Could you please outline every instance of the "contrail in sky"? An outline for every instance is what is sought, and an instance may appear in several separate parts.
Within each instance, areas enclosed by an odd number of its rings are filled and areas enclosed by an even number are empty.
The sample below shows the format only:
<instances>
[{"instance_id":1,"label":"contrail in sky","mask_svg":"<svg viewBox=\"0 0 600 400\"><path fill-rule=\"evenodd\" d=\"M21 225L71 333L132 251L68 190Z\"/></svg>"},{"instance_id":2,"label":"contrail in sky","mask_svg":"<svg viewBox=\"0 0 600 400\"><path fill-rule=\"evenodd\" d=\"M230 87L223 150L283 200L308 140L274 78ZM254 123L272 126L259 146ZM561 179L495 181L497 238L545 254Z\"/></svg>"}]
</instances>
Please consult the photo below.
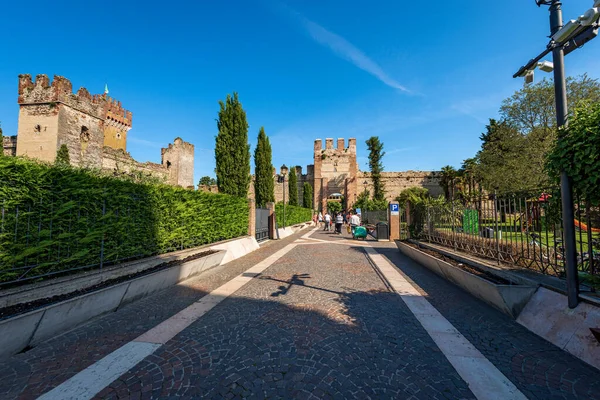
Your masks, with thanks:
<instances>
[{"instance_id":1,"label":"contrail in sky","mask_svg":"<svg viewBox=\"0 0 600 400\"><path fill-rule=\"evenodd\" d=\"M341 58L350 62L359 68L369 73L385 84L393 88L410 93L410 90L389 76L376 62L372 60L359 49L339 35L328 30L316 23L309 20L298 13L293 13L299 18L310 35L316 42L328 48Z\"/></svg>"}]
</instances>

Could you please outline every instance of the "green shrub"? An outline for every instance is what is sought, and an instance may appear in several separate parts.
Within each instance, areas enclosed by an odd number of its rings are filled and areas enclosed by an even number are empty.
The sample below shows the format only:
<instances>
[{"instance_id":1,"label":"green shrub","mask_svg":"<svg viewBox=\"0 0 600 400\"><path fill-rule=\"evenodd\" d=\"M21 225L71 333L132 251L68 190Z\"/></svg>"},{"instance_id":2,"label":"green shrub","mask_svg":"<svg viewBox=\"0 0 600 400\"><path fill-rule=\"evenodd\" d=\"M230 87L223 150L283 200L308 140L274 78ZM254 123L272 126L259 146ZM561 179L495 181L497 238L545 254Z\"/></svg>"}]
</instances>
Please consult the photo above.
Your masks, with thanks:
<instances>
[{"instance_id":1,"label":"green shrub","mask_svg":"<svg viewBox=\"0 0 600 400\"><path fill-rule=\"evenodd\" d=\"M285 226L289 226L306 222L312 220L312 210L308 208L302 208L304 207L285 205ZM275 210L276 214L276 218L278 227L283 227L283 203L280 202L276 204Z\"/></svg>"},{"instance_id":2,"label":"green shrub","mask_svg":"<svg viewBox=\"0 0 600 400\"><path fill-rule=\"evenodd\" d=\"M123 260L143 257L206 244L246 235L248 224L247 199L226 195L200 192L154 183L141 183L137 175L114 177L101 172L65 167L57 167L13 157L0 158L0 207L3 216L0 228L0 283L69 269L112 264Z\"/></svg>"}]
</instances>

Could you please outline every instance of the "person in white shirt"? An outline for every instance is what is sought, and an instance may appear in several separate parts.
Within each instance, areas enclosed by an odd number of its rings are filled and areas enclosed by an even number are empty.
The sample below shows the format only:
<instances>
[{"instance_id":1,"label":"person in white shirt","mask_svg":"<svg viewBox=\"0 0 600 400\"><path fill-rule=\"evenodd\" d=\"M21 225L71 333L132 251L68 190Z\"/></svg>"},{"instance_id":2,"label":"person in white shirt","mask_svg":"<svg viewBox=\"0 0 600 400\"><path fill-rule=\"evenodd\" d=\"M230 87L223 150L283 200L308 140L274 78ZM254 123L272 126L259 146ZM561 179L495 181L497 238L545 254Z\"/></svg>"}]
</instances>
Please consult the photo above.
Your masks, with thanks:
<instances>
[{"instance_id":1,"label":"person in white shirt","mask_svg":"<svg viewBox=\"0 0 600 400\"><path fill-rule=\"evenodd\" d=\"M343 217L341 213L338 213L335 220L335 231L337 234L341 234L342 233L341 230L343 223Z\"/></svg>"},{"instance_id":2,"label":"person in white shirt","mask_svg":"<svg viewBox=\"0 0 600 400\"><path fill-rule=\"evenodd\" d=\"M331 217L329 213L327 213L324 218L325 220L325 226L324 230L327 231L331 230L330 229L331 219Z\"/></svg>"},{"instance_id":3,"label":"person in white shirt","mask_svg":"<svg viewBox=\"0 0 600 400\"><path fill-rule=\"evenodd\" d=\"M352 214L352 215L350 218L350 222L351 230L352 234L354 234L355 228L358 226L360 226L360 219L358 215L356 214Z\"/></svg>"}]
</instances>

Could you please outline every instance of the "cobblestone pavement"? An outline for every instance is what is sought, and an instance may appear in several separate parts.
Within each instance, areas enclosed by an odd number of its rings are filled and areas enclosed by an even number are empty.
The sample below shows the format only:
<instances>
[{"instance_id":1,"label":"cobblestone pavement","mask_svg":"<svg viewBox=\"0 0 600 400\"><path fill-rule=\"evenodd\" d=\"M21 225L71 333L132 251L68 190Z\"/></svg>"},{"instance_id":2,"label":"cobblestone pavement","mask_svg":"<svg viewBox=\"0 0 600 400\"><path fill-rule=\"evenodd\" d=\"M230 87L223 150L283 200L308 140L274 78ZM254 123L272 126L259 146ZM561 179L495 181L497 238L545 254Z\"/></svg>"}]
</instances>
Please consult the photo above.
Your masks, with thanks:
<instances>
[{"instance_id":1,"label":"cobblestone pavement","mask_svg":"<svg viewBox=\"0 0 600 400\"><path fill-rule=\"evenodd\" d=\"M315 231L310 238L336 242L327 243L298 239L305 231L283 240L271 242L254 253L204 274L183 286L179 285L137 302L0 363L0 399L34 398L63 382L293 241L299 244L263 272L99 393L96 398L356 398L473 399L473 394L399 296L391 292L367 258L361 244L327 232ZM369 242L415 284L433 306L530 399L600 398L600 372L528 331L509 318L401 255L393 244Z\"/></svg>"}]
</instances>

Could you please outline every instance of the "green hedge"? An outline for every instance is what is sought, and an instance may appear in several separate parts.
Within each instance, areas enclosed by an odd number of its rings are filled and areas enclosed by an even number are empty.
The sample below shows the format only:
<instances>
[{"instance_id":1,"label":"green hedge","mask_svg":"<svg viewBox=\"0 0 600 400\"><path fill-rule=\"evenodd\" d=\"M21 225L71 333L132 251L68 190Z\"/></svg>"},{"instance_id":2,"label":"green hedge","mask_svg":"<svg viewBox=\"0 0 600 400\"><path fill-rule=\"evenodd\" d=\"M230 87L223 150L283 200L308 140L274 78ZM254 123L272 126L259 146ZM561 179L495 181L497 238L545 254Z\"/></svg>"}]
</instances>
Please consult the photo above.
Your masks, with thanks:
<instances>
[{"instance_id":1,"label":"green hedge","mask_svg":"<svg viewBox=\"0 0 600 400\"><path fill-rule=\"evenodd\" d=\"M246 235L248 224L247 199L224 195L200 192L149 182L144 183L135 178L125 176L117 178L97 171L52 166L15 157L2 157L0 163L0 283L28 279L44 274L63 272L74 268L97 267L123 261L197 246Z\"/></svg>"},{"instance_id":2,"label":"green hedge","mask_svg":"<svg viewBox=\"0 0 600 400\"><path fill-rule=\"evenodd\" d=\"M289 226L306 222L312 220L312 210L308 208L305 208L297 206L285 205L285 226ZM277 223L278 227L283 227L283 203L277 203L275 208L276 216Z\"/></svg>"}]
</instances>

